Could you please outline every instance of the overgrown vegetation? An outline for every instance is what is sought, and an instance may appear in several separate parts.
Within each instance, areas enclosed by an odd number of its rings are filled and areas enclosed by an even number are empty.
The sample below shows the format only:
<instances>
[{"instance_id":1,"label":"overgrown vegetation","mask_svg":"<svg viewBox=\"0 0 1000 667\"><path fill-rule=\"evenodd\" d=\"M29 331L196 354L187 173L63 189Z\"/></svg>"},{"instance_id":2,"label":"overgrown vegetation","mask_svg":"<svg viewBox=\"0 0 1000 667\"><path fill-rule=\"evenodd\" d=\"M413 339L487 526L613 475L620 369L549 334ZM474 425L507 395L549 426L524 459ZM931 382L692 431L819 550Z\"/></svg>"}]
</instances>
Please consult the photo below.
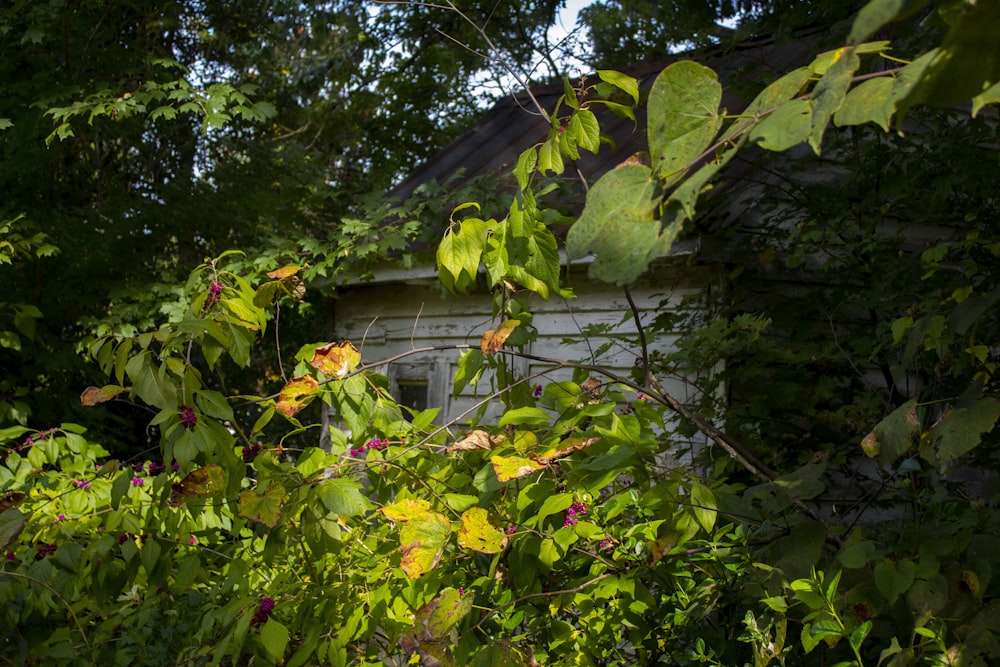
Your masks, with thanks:
<instances>
[{"instance_id":1,"label":"overgrown vegetation","mask_svg":"<svg viewBox=\"0 0 1000 667\"><path fill-rule=\"evenodd\" d=\"M885 69L892 44L868 40L901 12L897 2L874 0L854 20L846 45L775 79L736 117L719 109L723 90L710 69L686 60L661 71L646 101L631 77L603 70L595 88L567 86L551 130L545 143L525 148L513 172L518 186L501 208L460 207L436 249L442 285L455 293L475 290L480 270L493 290L482 298L495 323L478 346L463 347L455 386L476 382L504 408L500 419L438 425L436 408L417 412L397 404L376 359L363 359L351 342L294 340L280 316L303 306L311 288L337 284L340 256L356 254L355 272L421 238L420 213L373 200L370 216L347 210L323 241L297 237L256 257L228 251L203 262L183 281L137 297L146 316L94 321L84 351L105 379L82 392L81 404L124 421L142 409L144 452L115 451L68 419L39 424L39 384L18 383L33 361L66 344L37 336L43 309L21 302L1 306L3 358L24 360L0 385L0 545L1 657L10 664L443 664L986 665L1000 658L996 459L998 317L995 116L1000 84L979 38L1000 29L1000 5L980 2L944 4L937 47ZM627 378L599 365L549 360L573 371L572 382L518 377L512 363L536 334L526 295L565 295L556 235L546 223L546 177L601 144L598 108L630 114L643 103L648 114L649 163L631 160L591 184L585 209L565 240L570 257L593 253L592 277L627 286L686 232L707 231L719 244L719 288L635 335L637 370ZM745 197L754 216L747 229L716 229L702 212L734 159L748 156L763 166L760 184L718 189L730 207ZM21 271L55 252L47 237L13 216L1 227L0 260ZM680 372L704 389L699 404L683 404L664 390L660 377ZM690 330L672 354L653 355L645 341L680 321ZM227 87L217 112L271 113L238 87ZM665 456L694 434L706 442L689 466L666 465ZM320 449L319 403L332 411L331 451ZM818 159L834 178L805 178ZM378 222L403 212L391 235ZM277 261L304 251L313 263ZM260 217L282 220L280 206Z\"/></svg>"}]
</instances>

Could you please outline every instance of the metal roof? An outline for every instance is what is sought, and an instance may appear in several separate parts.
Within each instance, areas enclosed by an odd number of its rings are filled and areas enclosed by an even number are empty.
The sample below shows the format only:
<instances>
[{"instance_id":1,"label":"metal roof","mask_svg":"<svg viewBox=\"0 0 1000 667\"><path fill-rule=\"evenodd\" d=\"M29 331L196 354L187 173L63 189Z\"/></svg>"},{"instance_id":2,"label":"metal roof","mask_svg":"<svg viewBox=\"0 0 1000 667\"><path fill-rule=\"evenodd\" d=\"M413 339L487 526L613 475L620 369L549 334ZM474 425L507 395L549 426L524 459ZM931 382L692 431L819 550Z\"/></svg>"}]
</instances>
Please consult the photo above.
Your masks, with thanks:
<instances>
[{"instance_id":1,"label":"metal roof","mask_svg":"<svg viewBox=\"0 0 1000 667\"><path fill-rule=\"evenodd\" d=\"M551 124L535 111L527 93L522 93L502 99L472 127L419 167L392 190L390 196L397 200L405 200L422 184L433 180L442 183L450 178L452 187L459 188L474 177L490 174L501 177L510 173L522 151L546 139ZM746 91L749 98L759 87L752 83L774 78L810 62L822 37L822 31L815 30L780 42L767 38L666 56L661 59L639 63L622 71L638 80L641 95L648 94L657 75L670 64L683 60L694 60L711 68L718 73L724 91L722 105L730 113L738 113L750 100L742 98L738 91ZM602 132L614 139L614 149L603 148L596 156L584 150L574 166L592 183L604 173L637 152L646 150L644 99L636 110L636 122L608 113L599 105L594 109L602 125ZM532 87L532 94L550 114L564 90L563 83ZM576 179L575 170L567 168L565 179ZM598 81L596 74L587 78L588 85ZM582 191L574 204L582 204Z\"/></svg>"}]
</instances>

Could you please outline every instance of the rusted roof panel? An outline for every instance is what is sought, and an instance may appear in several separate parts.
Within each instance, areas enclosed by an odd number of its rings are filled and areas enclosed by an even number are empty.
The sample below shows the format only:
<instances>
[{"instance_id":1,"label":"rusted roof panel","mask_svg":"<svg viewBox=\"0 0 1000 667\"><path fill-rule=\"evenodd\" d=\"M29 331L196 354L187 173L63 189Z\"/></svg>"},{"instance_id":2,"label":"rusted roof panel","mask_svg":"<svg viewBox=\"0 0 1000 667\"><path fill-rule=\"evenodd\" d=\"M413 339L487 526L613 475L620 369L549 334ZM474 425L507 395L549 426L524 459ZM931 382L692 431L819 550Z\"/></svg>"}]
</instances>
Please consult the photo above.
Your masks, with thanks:
<instances>
[{"instance_id":1,"label":"rusted roof panel","mask_svg":"<svg viewBox=\"0 0 1000 667\"><path fill-rule=\"evenodd\" d=\"M454 187L459 187L473 177L489 174L503 176L512 170L520 153L529 147L545 140L551 125L534 110L528 95L523 92L500 101L473 126L402 181L390 194L394 199L402 200L410 196L420 184L430 181L443 182L462 170L462 174L453 180ZM823 35L816 30L779 43L766 39L684 53L637 64L624 71L638 80L641 94L648 93L657 75L670 64L682 60L695 60L718 72L724 90L723 106L730 114L739 112L749 102L738 91L755 91L759 86L749 85L757 81L769 80L810 62ZM633 154L646 149L645 128L645 105L641 104L637 111L637 123L597 109L603 132L615 141L614 151L603 147L597 156L584 151L575 165L591 182ZM542 107L551 113L563 91L562 83L534 87L531 91ZM576 178L571 169L567 169L566 179ZM597 82L595 75L587 83Z\"/></svg>"}]
</instances>

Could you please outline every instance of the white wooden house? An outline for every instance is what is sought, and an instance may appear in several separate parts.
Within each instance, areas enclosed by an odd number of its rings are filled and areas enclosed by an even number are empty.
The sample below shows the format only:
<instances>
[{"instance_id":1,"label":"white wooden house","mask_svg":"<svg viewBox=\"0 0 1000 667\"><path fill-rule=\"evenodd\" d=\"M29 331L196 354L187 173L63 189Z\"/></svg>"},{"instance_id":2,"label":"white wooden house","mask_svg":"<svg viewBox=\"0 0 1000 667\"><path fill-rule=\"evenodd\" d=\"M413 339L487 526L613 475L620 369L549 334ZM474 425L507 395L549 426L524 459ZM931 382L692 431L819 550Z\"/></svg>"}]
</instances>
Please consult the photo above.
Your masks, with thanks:
<instances>
[{"instance_id":1,"label":"white wooden house","mask_svg":"<svg viewBox=\"0 0 1000 667\"><path fill-rule=\"evenodd\" d=\"M361 349L365 363L392 358L414 349L478 344L483 333L499 324L490 319L490 296L484 293L465 296L447 295L438 283L432 252L410 269L390 267L375 271L372 279L343 287L331 306L333 340L348 339ZM626 376L640 355L635 324L622 288L587 280L585 260L565 268L576 299L534 299L531 309L539 336L526 351L533 356L598 363ZM456 187L481 174L509 175L521 151L545 139L550 124L530 112L524 94L501 101L469 130L397 186L390 196L403 201L424 182L450 180ZM453 378L461 350L443 349L408 356L383 367L399 401L414 407L441 406L438 423L461 422L490 396L488 380L453 397ZM641 91L648 91L657 74L673 61L694 57L720 73L726 92L730 83L752 76L769 77L808 62L816 48L815 36L783 43L779 49L766 41L642 63L626 71L639 81ZM630 289L643 324L686 297L704 290L713 280L712 263L691 261L701 241L695 238L675 244L675 248ZM575 166L592 181L634 153L645 149L645 117L641 107L636 122L609 115L601 118L604 132L614 138L616 148L602 150L598 155L584 154ZM536 87L532 92L545 108L552 109L564 87L560 84ZM685 402L695 389L679 378L663 378L670 393ZM652 350L670 350L682 332L673 332L650 342ZM535 376L551 366L538 362L521 361L521 376ZM530 381L539 384L568 376L565 368ZM727 91L723 105L738 110L746 103ZM569 206L579 211L585 195L579 188ZM583 334L599 327L602 333L588 337ZM573 167L568 169L566 179L576 179Z\"/></svg>"}]
</instances>

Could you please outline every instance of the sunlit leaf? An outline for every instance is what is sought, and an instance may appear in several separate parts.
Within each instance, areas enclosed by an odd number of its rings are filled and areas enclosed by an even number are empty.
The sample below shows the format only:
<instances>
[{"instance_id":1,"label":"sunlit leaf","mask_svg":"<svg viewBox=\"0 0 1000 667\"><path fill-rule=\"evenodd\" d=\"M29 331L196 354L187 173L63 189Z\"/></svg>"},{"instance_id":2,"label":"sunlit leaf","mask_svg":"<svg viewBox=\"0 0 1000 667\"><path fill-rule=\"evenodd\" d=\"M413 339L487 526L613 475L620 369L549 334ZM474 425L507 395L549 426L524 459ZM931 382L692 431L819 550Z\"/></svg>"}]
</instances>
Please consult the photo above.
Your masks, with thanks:
<instances>
[{"instance_id":1,"label":"sunlit leaf","mask_svg":"<svg viewBox=\"0 0 1000 667\"><path fill-rule=\"evenodd\" d=\"M669 180L692 164L711 143L722 124L722 116L719 112L722 88L714 71L693 61L688 60L675 63L662 70L654 82L648 101L648 137L653 169L662 177Z\"/></svg>"},{"instance_id":2,"label":"sunlit leaf","mask_svg":"<svg viewBox=\"0 0 1000 667\"><path fill-rule=\"evenodd\" d=\"M820 154L822 140L831 117L841 107L855 71L860 67L860 59L851 46L836 50L834 60L814 89L810 102L812 109L809 142L815 153Z\"/></svg>"},{"instance_id":3,"label":"sunlit leaf","mask_svg":"<svg viewBox=\"0 0 1000 667\"><path fill-rule=\"evenodd\" d=\"M423 516L404 522L400 530L400 543L402 555L400 566L410 579L417 578L435 568L438 564L442 555L445 543L451 532L451 525L446 516L436 512L426 512Z\"/></svg>"},{"instance_id":4,"label":"sunlit leaf","mask_svg":"<svg viewBox=\"0 0 1000 667\"><path fill-rule=\"evenodd\" d=\"M312 376L300 376L289 381L282 389L275 407L280 412L288 417L292 417L307 405L319 392L319 384Z\"/></svg>"},{"instance_id":5,"label":"sunlit leaf","mask_svg":"<svg viewBox=\"0 0 1000 667\"><path fill-rule=\"evenodd\" d=\"M461 514L462 525L458 533L457 541L460 546L482 553L497 553L505 547L507 542L507 537L505 533L490 523L487 509L474 507Z\"/></svg>"},{"instance_id":6,"label":"sunlit leaf","mask_svg":"<svg viewBox=\"0 0 1000 667\"><path fill-rule=\"evenodd\" d=\"M188 501L192 499L213 497L220 495L225 491L227 483L227 474L223 468L215 464L209 464L191 472L178 482L172 485L170 496L172 502Z\"/></svg>"},{"instance_id":7,"label":"sunlit leaf","mask_svg":"<svg viewBox=\"0 0 1000 667\"><path fill-rule=\"evenodd\" d=\"M696 519L703 529L708 532L711 531L715 523L717 515L717 505L715 496L711 490L707 486L696 482L691 486L691 497L692 509Z\"/></svg>"},{"instance_id":8,"label":"sunlit leaf","mask_svg":"<svg viewBox=\"0 0 1000 667\"><path fill-rule=\"evenodd\" d=\"M319 370L326 375L342 379L358 366L361 359L360 352L347 340L338 345L330 343L316 349L313 358L309 361L310 365Z\"/></svg>"},{"instance_id":9,"label":"sunlit leaf","mask_svg":"<svg viewBox=\"0 0 1000 667\"><path fill-rule=\"evenodd\" d=\"M512 456L512 457L494 456L490 459L497 477L500 482L505 482L524 477L547 467L546 465L526 458Z\"/></svg>"},{"instance_id":10,"label":"sunlit leaf","mask_svg":"<svg viewBox=\"0 0 1000 667\"><path fill-rule=\"evenodd\" d=\"M239 497L239 508L238 512L241 517L257 522L272 528L280 521L282 506L287 496L285 489L279 484L271 484L262 493L254 489L243 491Z\"/></svg>"},{"instance_id":11,"label":"sunlit leaf","mask_svg":"<svg viewBox=\"0 0 1000 667\"><path fill-rule=\"evenodd\" d=\"M442 282L449 291L459 293L467 292L475 285L483 251L491 228L497 224L494 220L485 221L477 218L465 218L457 226L453 225L447 230L438 246L436 257L439 273Z\"/></svg>"},{"instance_id":12,"label":"sunlit leaf","mask_svg":"<svg viewBox=\"0 0 1000 667\"><path fill-rule=\"evenodd\" d=\"M763 148L773 151L784 151L809 139L812 128L812 107L809 101L796 99L783 103L754 127L750 133L750 141L759 143Z\"/></svg>"},{"instance_id":13,"label":"sunlit leaf","mask_svg":"<svg viewBox=\"0 0 1000 667\"><path fill-rule=\"evenodd\" d=\"M584 210L567 234L566 251L571 260L580 258L593 251L598 257L589 270L592 277L609 282L624 283L632 282L644 271L650 260L649 249L655 246L660 232L660 222L653 217L658 204L657 182L649 168L639 164L623 164L601 177L588 192Z\"/></svg>"},{"instance_id":14,"label":"sunlit leaf","mask_svg":"<svg viewBox=\"0 0 1000 667\"><path fill-rule=\"evenodd\" d=\"M266 273L267 276L271 278L279 281L296 275L304 268L296 265L288 265L279 269Z\"/></svg>"},{"instance_id":15,"label":"sunlit leaf","mask_svg":"<svg viewBox=\"0 0 1000 667\"><path fill-rule=\"evenodd\" d=\"M131 387L125 387L114 385L107 385L103 387L89 386L81 394L80 398L82 406L89 407L97 405L111 400L120 394L131 390Z\"/></svg>"},{"instance_id":16,"label":"sunlit leaf","mask_svg":"<svg viewBox=\"0 0 1000 667\"><path fill-rule=\"evenodd\" d=\"M331 478L320 483L317 488L317 493L321 501L327 510L341 516L356 516L362 514L371 508L371 503L361 491L360 485L352 480L341 478Z\"/></svg>"},{"instance_id":17,"label":"sunlit leaf","mask_svg":"<svg viewBox=\"0 0 1000 667\"><path fill-rule=\"evenodd\" d=\"M403 522L418 518L424 515L429 511L431 506L428 501L420 499L404 499L393 504L382 508L380 511L390 520L396 522Z\"/></svg>"},{"instance_id":18,"label":"sunlit leaf","mask_svg":"<svg viewBox=\"0 0 1000 667\"><path fill-rule=\"evenodd\" d=\"M880 77L863 82L850 90L834 116L835 125L843 126L861 125L870 122L874 122L887 132L890 128L891 118L894 108L892 93L894 82L891 77Z\"/></svg>"},{"instance_id":19,"label":"sunlit leaf","mask_svg":"<svg viewBox=\"0 0 1000 667\"><path fill-rule=\"evenodd\" d=\"M414 626L403 638L404 651L411 653L419 647L424 647L429 643L448 639L451 632L466 615L471 611L473 600L471 595L466 595L453 588L444 588L438 596L419 609L414 616Z\"/></svg>"},{"instance_id":20,"label":"sunlit leaf","mask_svg":"<svg viewBox=\"0 0 1000 667\"><path fill-rule=\"evenodd\" d=\"M481 342L480 346L483 353L488 356L492 356L502 348L503 344L510 335L520 324L520 320L513 319L504 321L497 329L492 329L484 333L481 338Z\"/></svg>"}]
</instances>

